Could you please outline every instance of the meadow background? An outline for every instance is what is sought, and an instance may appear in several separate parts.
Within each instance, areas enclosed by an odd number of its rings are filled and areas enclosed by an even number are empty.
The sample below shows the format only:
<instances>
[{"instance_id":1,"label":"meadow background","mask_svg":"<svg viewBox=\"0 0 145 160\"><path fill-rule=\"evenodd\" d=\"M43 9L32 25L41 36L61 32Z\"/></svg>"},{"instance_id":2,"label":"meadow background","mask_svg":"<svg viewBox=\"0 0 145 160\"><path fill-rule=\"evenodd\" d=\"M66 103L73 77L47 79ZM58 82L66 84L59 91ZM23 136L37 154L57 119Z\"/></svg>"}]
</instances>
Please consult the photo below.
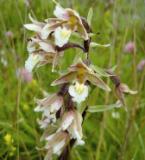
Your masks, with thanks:
<instances>
[{"instance_id":1,"label":"meadow background","mask_svg":"<svg viewBox=\"0 0 145 160\"><path fill-rule=\"evenodd\" d=\"M126 95L126 100L129 112L127 114L124 108L114 109L110 111L96 113L90 114L89 112L83 125L84 138L86 143L84 146L77 147L73 149L71 154L72 160L145 160L145 67L138 70L138 65L141 60L145 58L145 0L59 0L60 4L64 7L71 7L78 11L82 16L86 17L91 6L93 10L92 28L94 33L97 33L93 40L99 43L110 43L112 47L106 48L99 48L91 49L90 53L92 62L100 67L107 68L117 65L116 72L124 83L128 84L133 90L138 90L138 94L134 96ZM57 73L51 74L51 67L47 65L38 69L34 73L32 82L23 82L18 73L18 70L23 67L28 54L26 49L27 39L32 33L25 30L23 24L30 22L28 15L30 13L39 20L42 20L52 16L55 5L51 0L0 0L0 160L42 160L44 155L43 151L37 151L35 147L41 147L42 143L39 140L43 131L39 129L36 119L40 116L33 111L35 106L34 98L42 98L42 90L49 92L53 92L58 89L50 87L50 83L57 77ZM107 93L98 89L94 89L90 94L89 105L104 104L110 104L116 102L116 97L113 92ZM60 69L62 69L71 64L75 55L80 53L80 49L67 50ZM134 43L133 50L126 51L124 48L129 41ZM110 79L106 82L111 85Z\"/></svg>"}]
</instances>

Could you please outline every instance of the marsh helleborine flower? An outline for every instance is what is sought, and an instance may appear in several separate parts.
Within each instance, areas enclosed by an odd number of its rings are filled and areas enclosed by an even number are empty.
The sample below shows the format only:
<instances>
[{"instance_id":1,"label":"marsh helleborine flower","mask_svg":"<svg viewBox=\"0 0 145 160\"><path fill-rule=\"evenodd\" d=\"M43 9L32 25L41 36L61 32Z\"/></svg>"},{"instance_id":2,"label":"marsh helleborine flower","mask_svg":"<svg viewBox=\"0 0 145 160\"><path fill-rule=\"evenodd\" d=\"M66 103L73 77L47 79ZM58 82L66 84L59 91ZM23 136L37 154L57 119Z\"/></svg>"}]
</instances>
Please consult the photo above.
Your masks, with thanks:
<instances>
[{"instance_id":1,"label":"marsh helleborine flower","mask_svg":"<svg viewBox=\"0 0 145 160\"><path fill-rule=\"evenodd\" d=\"M59 5L57 5L54 11L54 16L55 14L56 18L50 18L46 20L44 21L46 22L39 22L35 20L30 16L30 20L32 21L32 24L25 24L24 27L27 28L27 29L35 32L44 40L48 39L50 34L52 33L52 36L53 34L55 40L55 44L60 47L61 47L68 42L70 37L73 32L78 32L84 40L88 40L89 38L86 29L85 29L80 16L79 15L76 11L69 8L64 9Z\"/></svg>"},{"instance_id":2,"label":"marsh helleborine flower","mask_svg":"<svg viewBox=\"0 0 145 160\"><path fill-rule=\"evenodd\" d=\"M88 86L86 84L87 81L91 82L93 85L98 86L98 87L107 91L110 91L110 89L98 75L99 74L95 74L94 70L91 68L90 68L84 63L80 60L77 64L70 66L69 71L68 73L62 76L56 80L52 83L52 86L58 85L71 82L70 83L74 84L75 85L70 85L69 89L69 93L72 97L74 101L79 103L85 100L88 95Z\"/></svg>"},{"instance_id":3,"label":"marsh helleborine flower","mask_svg":"<svg viewBox=\"0 0 145 160\"><path fill-rule=\"evenodd\" d=\"M64 131L58 130L53 134L48 136L44 139L48 142L47 143L45 146L45 149L47 149L47 156L46 154L45 158L47 160L51 159L52 155L53 154L60 155L66 146L68 145L70 138L68 133Z\"/></svg>"},{"instance_id":4,"label":"marsh helleborine flower","mask_svg":"<svg viewBox=\"0 0 145 160\"><path fill-rule=\"evenodd\" d=\"M37 99L36 102L37 102L37 106L34 111L37 112L42 112L42 119L37 122L40 124L40 128L45 128L49 125L47 124L52 124L56 122L56 114L62 106L63 104L63 99L62 97L57 95L58 94L54 94L52 95L40 100Z\"/></svg>"},{"instance_id":5,"label":"marsh helleborine flower","mask_svg":"<svg viewBox=\"0 0 145 160\"><path fill-rule=\"evenodd\" d=\"M27 49L29 53L29 56L25 63L25 67L30 73L35 68L33 67L38 67L44 65L48 63L53 65L52 69L53 68L58 64L59 59L63 54L63 52L58 53L55 49L55 47L51 42L47 41L43 41L38 38L31 38L28 42Z\"/></svg>"},{"instance_id":6,"label":"marsh helleborine flower","mask_svg":"<svg viewBox=\"0 0 145 160\"><path fill-rule=\"evenodd\" d=\"M82 115L76 110L73 110L65 112L62 118L62 122L61 127L62 130L67 131L69 132L70 136L72 139L76 139L76 144L79 145L85 144L84 143L84 141L82 139L83 136L82 131L82 120L83 122Z\"/></svg>"}]
</instances>

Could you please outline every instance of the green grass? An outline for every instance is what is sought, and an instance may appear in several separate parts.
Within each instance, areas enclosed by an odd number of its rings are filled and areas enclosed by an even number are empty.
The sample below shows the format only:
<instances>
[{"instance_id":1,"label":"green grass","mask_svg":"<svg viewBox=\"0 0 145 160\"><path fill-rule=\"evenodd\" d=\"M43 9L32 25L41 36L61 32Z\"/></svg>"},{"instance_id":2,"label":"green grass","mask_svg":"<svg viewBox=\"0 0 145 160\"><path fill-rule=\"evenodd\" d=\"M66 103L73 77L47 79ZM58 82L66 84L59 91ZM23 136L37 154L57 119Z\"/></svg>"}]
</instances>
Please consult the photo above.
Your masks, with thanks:
<instances>
[{"instance_id":1,"label":"green grass","mask_svg":"<svg viewBox=\"0 0 145 160\"><path fill-rule=\"evenodd\" d=\"M92 24L93 32L97 33L95 38L92 40L103 44L108 43L112 44L110 48L97 48L90 51L92 63L96 64L101 67L108 68L117 65L116 73L120 76L122 81L128 84L133 90L138 90L138 94L134 96L126 95L126 100L129 112L127 115L124 108L114 109L110 111L88 114L83 125L84 138L86 143L84 146L74 148L72 151L72 160L122 160L145 160L145 69L141 72L137 71L136 67L139 61L145 57L145 20L144 16L145 12L145 4L143 0L114 0L113 4L109 3L109 0L60 0L60 4L65 7L71 7L77 10L82 16L86 17L90 7L93 7L93 17ZM46 18L51 17L53 13L54 5L50 0L39 0L31 1L31 6L27 7L24 2L24 0L0 0L0 58L7 59L8 65L4 66L0 61L0 160L43 160L44 152L35 149L44 145L39 140L42 134L42 130L40 130L36 121L39 116L33 110L35 106L34 99L35 97L39 98L42 97L42 89L48 92L53 92L57 90L57 88L49 87L50 83L57 77L57 74L51 75L51 67L48 65L39 69L34 73L33 82L29 84L24 83L16 77L16 70L24 65L25 60L28 55L26 48L27 38L32 34L24 29L22 25L29 22L28 13L32 13L38 20L42 20ZM103 104L110 104L115 102L116 98L114 92L108 93L95 88L91 93L88 101L90 105ZM77 49L71 49L65 54L61 68L63 69L71 64L75 55L81 52ZM123 50L125 44L130 40L136 42L136 51L132 54L125 54ZM8 39L4 34L9 30L13 32L14 36L12 40ZM120 116L120 119L115 119L111 116L114 111L119 112ZM11 135L10 145L6 143L6 135ZM108 79L107 83L111 85L111 83Z\"/></svg>"}]
</instances>

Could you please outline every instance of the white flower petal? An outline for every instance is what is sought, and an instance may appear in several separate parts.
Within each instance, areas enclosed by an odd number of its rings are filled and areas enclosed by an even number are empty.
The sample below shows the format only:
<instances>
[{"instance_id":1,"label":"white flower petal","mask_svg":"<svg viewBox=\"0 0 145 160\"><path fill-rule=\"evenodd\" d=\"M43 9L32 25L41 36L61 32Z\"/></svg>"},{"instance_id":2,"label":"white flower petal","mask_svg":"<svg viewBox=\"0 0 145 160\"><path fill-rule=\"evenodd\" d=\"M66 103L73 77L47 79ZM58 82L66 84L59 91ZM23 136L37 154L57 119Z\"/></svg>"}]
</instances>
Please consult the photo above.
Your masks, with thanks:
<instances>
[{"instance_id":1,"label":"white flower petal","mask_svg":"<svg viewBox=\"0 0 145 160\"><path fill-rule=\"evenodd\" d=\"M74 133L73 131L74 135L74 139L75 137L77 140L81 140L82 137L81 136L78 130L76 129L78 128L74 128Z\"/></svg>"},{"instance_id":2,"label":"white flower petal","mask_svg":"<svg viewBox=\"0 0 145 160\"><path fill-rule=\"evenodd\" d=\"M73 113L69 112L64 115L64 119L61 126L62 128L62 130L66 130L72 123L74 119L74 117Z\"/></svg>"},{"instance_id":3,"label":"white flower petal","mask_svg":"<svg viewBox=\"0 0 145 160\"><path fill-rule=\"evenodd\" d=\"M81 140L77 140L76 143L76 145L84 145L86 143L84 141L80 139Z\"/></svg>"},{"instance_id":4,"label":"white flower petal","mask_svg":"<svg viewBox=\"0 0 145 160\"><path fill-rule=\"evenodd\" d=\"M65 9L63 8L59 5L57 5L54 11L54 15L58 18L63 19L68 19L68 15Z\"/></svg>"},{"instance_id":5,"label":"white flower petal","mask_svg":"<svg viewBox=\"0 0 145 160\"><path fill-rule=\"evenodd\" d=\"M69 93L72 97L73 101L78 102L76 103L80 103L85 100L88 95L88 86L87 86L83 84L79 84L77 81L75 85L71 85L69 88Z\"/></svg>"},{"instance_id":6,"label":"white flower petal","mask_svg":"<svg viewBox=\"0 0 145 160\"><path fill-rule=\"evenodd\" d=\"M60 155L61 151L63 148L65 144L65 139L56 144L53 148L53 153L59 155Z\"/></svg>"},{"instance_id":7,"label":"white flower petal","mask_svg":"<svg viewBox=\"0 0 145 160\"><path fill-rule=\"evenodd\" d=\"M50 118L50 108L48 107L44 107L43 110L43 116Z\"/></svg>"},{"instance_id":8,"label":"white flower petal","mask_svg":"<svg viewBox=\"0 0 145 160\"><path fill-rule=\"evenodd\" d=\"M44 58L40 55L38 54L29 54L29 57L28 58L25 62L25 68L30 72L32 72L33 68Z\"/></svg>"},{"instance_id":9,"label":"white flower petal","mask_svg":"<svg viewBox=\"0 0 145 160\"><path fill-rule=\"evenodd\" d=\"M34 24L25 24L24 27L29 30L37 32L39 32L43 29L38 25Z\"/></svg>"},{"instance_id":10,"label":"white flower petal","mask_svg":"<svg viewBox=\"0 0 145 160\"><path fill-rule=\"evenodd\" d=\"M50 112L53 112L51 113L56 112L60 109L61 105L62 107L62 102L60 101L56 101L52 104L51 104L50 108Z\"/></svg>"},{"instance_id":11,"label":"white flower petal","mask_svg":"<svg viewBox=\"0 0 145 160\"><path fill-rule=\"evenodd\" d=\"M41 106L37 106L34 110L36 112L42 112L43 110Z\"/></svg>"},{"instance_id":12,"label":"white flower petal","mask_svg":"<svg viewBox=\"0 0 145 160\"><path fill-rule=\"evenodd\" d=\"M41 41L39 43L41 49L47 52L55 53L55 51L53 47L51 47L53 46L45 42Z\"/></svg>"},{"instance_id":13,"label":"white flower petal","mask_svg":"<svg viewBox=\"0 0 145 160\"><path fill-rule=\"evenodd\" d=\"M27 49L29 53L33 53L36 49L36 43L33 41L29 41L27 45Z\"/></svg>"},{"instance_id":14,"label":"white flower petal","mask_svg":"<svg viewBox=\"0 0 145 160\"><path fill-rule=\"evenodd\" d=\"M46 24L42 29L40 33L40 35L42 39L47 39L49 35L53 30L49 29L50 24Z\"/></svg>"},{"instance_id":15,"label":"white flower petal","mask_svg":"<svg viewBox=\"0 0 145 160\"><path fill-rule=\"evenodd\" d=\"M55 37L55 44L60 47L61 47L68 42L71 35L71 30L67 29L64 27L65 28L58 27L55 31L54 35Z\"/></svg>"},{"instance_id":16,"label":"white flower petal","mask_svg":"<svg viewBox=\"0 0 145 160\"><path fill-rule=\"evenodd\" d=\"M38 124L39 124L41 129L43 129L47 128L48 124L50 123L50 119L46 118L48 119L40 120L38 120Z\"/></svg>"},{"instance_id":17,"label":"white flower petal","mask_svg":"<svg viewBox=\"0 0 145 160\"><path fill-rule=\"evenodd\" d=\"M51 135L49 135L49 136L45 138L45 140L49 141L53 139L55 135L55 133Z\"/></svg>"}]
</instances>

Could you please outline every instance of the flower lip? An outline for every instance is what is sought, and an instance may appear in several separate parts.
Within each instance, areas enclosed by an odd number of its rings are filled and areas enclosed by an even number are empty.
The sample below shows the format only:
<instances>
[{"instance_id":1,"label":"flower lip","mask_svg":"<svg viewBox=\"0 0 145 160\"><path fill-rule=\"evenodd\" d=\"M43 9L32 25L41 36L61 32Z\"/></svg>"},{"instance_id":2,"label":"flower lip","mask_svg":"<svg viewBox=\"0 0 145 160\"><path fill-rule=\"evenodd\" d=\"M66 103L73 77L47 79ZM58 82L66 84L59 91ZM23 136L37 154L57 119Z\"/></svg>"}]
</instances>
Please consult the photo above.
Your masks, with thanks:
<instances>
[{"instance_id":1,"label":"flower lip","mask_svg":"<svg viewBox=\"0 0 145 160\"><path fill-rule=\"evenodd\" d=\"M63 28L59 27L55 30L54 37L55 35L55 44L60 47L61 47L67 43L69 39L71 34L71 30L67 29L64 27Z\"/></svg>"},{"instance_id":2,"label":"flower lip","mask_svg":"<svg viewBox=\"0 0 145 160\"><path fill-rule=\"evenodd\" d=\"M75 10L68 8L65 9L63 8L59 5L57 5L55 11L54 10L54 15L58 18L59 18L63 20L67 20L68 21L67 24L72 31L76 31L86 40L90 39L89 38L89 37L84 25L83 24L82 20L80 16Z\"/></svg>"},{"instance_id":3,"label":"flower lip","mask_svg":"<svg viewBox=\"0 0 145 160\"><path fill-rule=\"evenodd\" d=\"M96 74L95 73L92 69L87 66L82 62L79 62L74 65L73 65L69 68L69 72L66 74L57 79L58 80L53 81L51 85L54 86L54 85L58 85L74 81L78 81L80 83L85 83L87 80L91 82L93 85L98 86L98 87L107 91L111 91L111 90L107 84L105 84L105 82Z\"/></svg>"},{"instance_id":4,"label":"flower lip","mask_svg":"<svg viewBox=\"0 0 145 160\"><path fill-rule=\"evenodd\" d=\"M76 81L75 85L71 85L69 88L69 93L72 97L72 100L75 102L80 103L84 101L87 97L88 95L88 86L84 85L85 84L80 84L80 83Z\"/></svg>"}]
</instances>

